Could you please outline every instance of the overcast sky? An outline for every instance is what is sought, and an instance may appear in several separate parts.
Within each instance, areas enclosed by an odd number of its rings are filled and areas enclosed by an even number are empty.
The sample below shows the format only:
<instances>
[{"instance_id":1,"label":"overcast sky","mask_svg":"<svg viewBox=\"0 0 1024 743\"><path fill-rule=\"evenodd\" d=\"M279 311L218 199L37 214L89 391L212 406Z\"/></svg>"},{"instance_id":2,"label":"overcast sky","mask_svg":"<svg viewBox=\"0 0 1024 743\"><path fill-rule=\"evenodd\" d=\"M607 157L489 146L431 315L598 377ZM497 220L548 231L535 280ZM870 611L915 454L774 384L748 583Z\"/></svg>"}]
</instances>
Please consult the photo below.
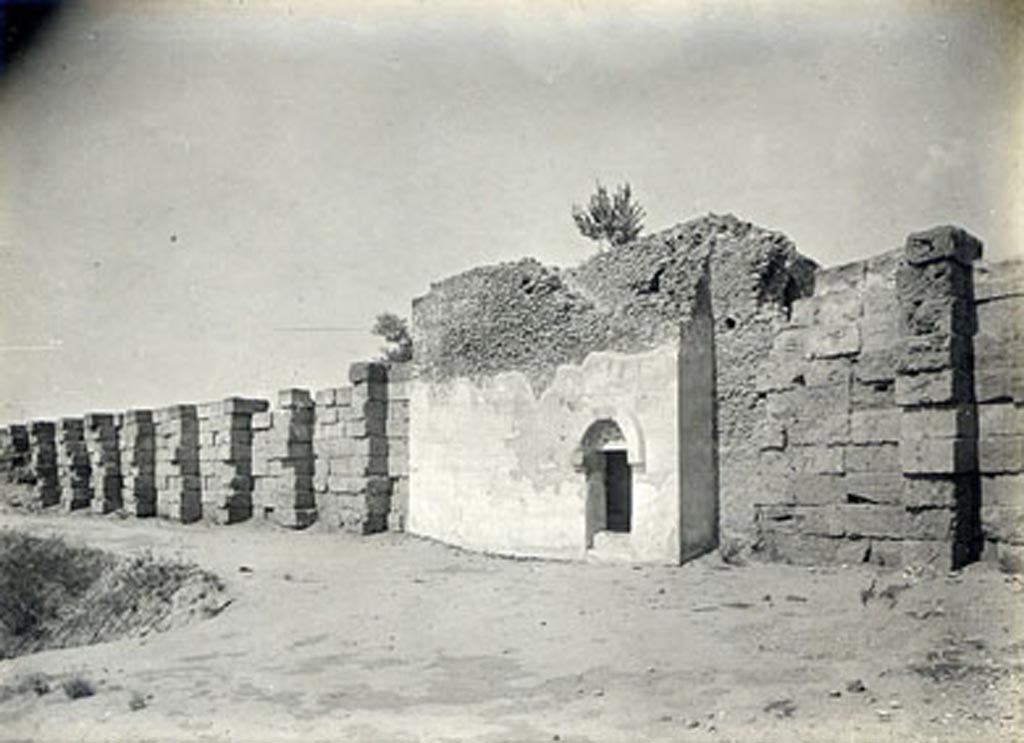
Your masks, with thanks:
<instances>
[{"instance_id":1,"label":"overcast sky","mask_svg":"<svg viewBox=\"0 0 1024 743\"><path fill-rule=\"evenodd\" d=\"M376 313L390 309L408 315L410 301L437 279L476 265L532 255L555 264L573 264L594 251L570 221L570 204L584 201L596 181L630 180L654 231L710 211L730 213L789 234L804 253L829 266L899 246L909 231L952 221L981 236L992 259L1019 255L1024 239L1018 188L1021 177L1020 11L1011 18L1012 2L619 2L419 3L94 0L63 10L37 47L0 82L0 421L216 399L232 394L263 396L283 387L344 385L348 363L377 352L377 340L367 333Z\"/></svg>"}]
</instances>

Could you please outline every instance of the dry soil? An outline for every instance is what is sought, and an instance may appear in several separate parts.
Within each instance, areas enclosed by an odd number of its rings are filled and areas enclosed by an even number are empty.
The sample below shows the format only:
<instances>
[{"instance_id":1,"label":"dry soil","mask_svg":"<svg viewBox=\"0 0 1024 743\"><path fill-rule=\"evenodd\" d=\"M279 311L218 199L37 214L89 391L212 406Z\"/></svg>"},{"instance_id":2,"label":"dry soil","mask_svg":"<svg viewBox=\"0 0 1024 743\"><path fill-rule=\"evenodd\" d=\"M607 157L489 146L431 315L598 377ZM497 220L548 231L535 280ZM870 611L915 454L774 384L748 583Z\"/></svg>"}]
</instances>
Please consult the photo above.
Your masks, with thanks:
<instances>
[{"instance_id":1,"label":"dry soil","mask_svg":"<svg viewBox=\"0 0 1024 743\"><path fill-rule=\"evenodd\" d=\"M401 535L362 537L310 532L295 533L249 526L211 527L74 514L1 515L0 525L37 534L57 534L126 555L142 551L193 561L223 577L231 604L216 616L163 632L86 647L47 651L0 662L0 739L15 740L681 741L758 741L1015 740L1024 726L1022 581L980 564L958 573L887 572L861 566L810 569L779 565L729 566L713 555L678 568L521 561L478 555ZM60 691L61 680L84 678L97 692L74 700ZM39 695L30 679L51 679L53 691Z\"/></svg>"}]
</instances>

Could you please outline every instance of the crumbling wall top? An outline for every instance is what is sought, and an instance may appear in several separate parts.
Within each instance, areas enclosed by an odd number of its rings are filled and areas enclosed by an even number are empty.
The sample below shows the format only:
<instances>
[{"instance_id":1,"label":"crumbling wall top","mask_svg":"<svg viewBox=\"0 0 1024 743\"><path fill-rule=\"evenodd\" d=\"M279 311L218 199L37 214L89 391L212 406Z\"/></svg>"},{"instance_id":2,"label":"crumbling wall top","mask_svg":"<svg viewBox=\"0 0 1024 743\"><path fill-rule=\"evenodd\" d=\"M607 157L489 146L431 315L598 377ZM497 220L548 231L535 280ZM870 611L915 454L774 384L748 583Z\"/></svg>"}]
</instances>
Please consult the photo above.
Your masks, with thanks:
<instances>
[{"instance_id":1,"label":"crumbling wall top","mask_svg":"<svg viewBox=\"0 0 1024 743\"><path fill-rule=\"evenodd\" d=\"M724 314L749 315L766 303L782 305L811 292L816 264L798 253L793 243L780 232L763 229L733 216L711 214L597 254L568 270L547 266L532 258L473 269L431 285L431 291L413 303L416 374L437 380L460 376L488 375L511 370L524 371L537 389L545 387L559 364L580 362L592 351L640 352L678 339L680 324L689 316L699 280L710 272L715 307Z\"/></svg>"}]
</instances>

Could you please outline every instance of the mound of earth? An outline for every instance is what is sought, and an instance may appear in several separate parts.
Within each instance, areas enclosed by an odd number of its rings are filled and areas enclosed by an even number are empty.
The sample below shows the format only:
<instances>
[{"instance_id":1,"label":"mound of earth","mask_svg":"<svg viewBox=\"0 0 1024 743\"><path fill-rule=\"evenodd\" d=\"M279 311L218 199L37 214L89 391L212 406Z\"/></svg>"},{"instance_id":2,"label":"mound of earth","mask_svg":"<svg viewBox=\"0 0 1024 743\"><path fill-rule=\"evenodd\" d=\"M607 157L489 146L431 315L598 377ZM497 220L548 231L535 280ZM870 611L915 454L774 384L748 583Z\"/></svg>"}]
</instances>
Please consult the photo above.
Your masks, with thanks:
<instances>
[{"instance_id":1,"label":"mound of earth","mask_svg":"<svg viewBox=\"0 0 1024 743\"><path fill-rule=\"evenodd\" d=\"M228 604L220 578L191 564L157 559L148 553L129 557L71 543L59 537L38 537L12 530L0 531L0 660L46 649L79 646L160 631L198 617L216 615Z\"/></svg>"}]
</instances>

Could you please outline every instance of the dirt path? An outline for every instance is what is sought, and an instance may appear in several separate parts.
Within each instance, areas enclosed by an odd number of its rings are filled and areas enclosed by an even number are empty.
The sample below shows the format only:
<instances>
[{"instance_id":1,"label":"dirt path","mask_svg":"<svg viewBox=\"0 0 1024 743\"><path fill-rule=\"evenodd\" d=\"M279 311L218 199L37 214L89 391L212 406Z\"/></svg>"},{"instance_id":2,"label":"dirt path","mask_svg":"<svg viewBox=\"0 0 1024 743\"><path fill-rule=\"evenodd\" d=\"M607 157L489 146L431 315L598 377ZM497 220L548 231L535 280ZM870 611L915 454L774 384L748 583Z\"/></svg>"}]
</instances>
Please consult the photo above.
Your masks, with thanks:
<instances>
[{"instance_id":1,"label":"dirt path","mask_svg":"<svg viewBox=\"0 0 1024 743\"><path fill-rule=\"evenodd\" d=\"M918 577L859 568L809 569L772 565L729 567L713 557L679 568L521 562L475 555L399 535L362 538L239 527L213 528L84 516L1 516L0 526L60 534L123 553L146 549L195 561L223 576L235 601L216 618L135 640L43 653L0 663L0 685L33 673L84 675L99 685L96 695L72 701L62 694L21 694L0 704L0 738L47 740L319 740L628 741L695 740L1012 740L1024 721L1022 582L979 565L955 576ZM130 710L132 696L146 698L145 708ZM847 684L859 678L867 689L849 692Z\"/></svg>"}]
</instances>

